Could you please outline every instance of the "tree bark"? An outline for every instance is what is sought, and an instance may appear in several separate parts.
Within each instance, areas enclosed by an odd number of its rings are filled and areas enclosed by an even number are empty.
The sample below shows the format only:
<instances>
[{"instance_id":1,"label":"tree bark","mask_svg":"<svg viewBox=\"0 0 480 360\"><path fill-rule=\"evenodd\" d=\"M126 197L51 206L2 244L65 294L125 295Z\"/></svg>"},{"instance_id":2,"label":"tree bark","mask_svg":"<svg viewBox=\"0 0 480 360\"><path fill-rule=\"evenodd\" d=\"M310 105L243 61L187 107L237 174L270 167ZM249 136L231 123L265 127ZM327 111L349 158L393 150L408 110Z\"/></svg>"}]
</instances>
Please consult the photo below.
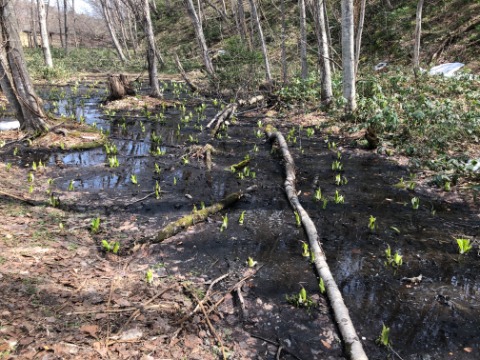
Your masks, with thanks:
<instances>
[{"instance_id":1,"label":"tree bark","mask_svg":"<svg viewBox=\"0 0 480 360\"><path fill-rule=\"evenodd\" d=\"M33 0L31 0L31 27L32 43L34 48L37 49L38 47L38 41L36 28L36 20L35 22L36 16L35 1Z\"/></svg>"},{"instance_id":2,"label":"tree bark","mask_svg":"<svg viewBox=\"0 0 480 360\"><path fill-rule=\"evenodd\" d=\"M356 35L355 48L355 75L356 75L358 71L358 67L360 58L361 46L362 33L363 31L365 14L366 4L366 0L361 0L360 14L359 17L358 27Z\"/></svg>"},{"instance_id":3,"label":"tree bark","mask_svg":"<svg viewBox=\"0 0 480 360\"><path fill-rule=\"evenodd\" d=\"M342 56L343 78L343 95L346 100L346 104L345 111L348 116L356 110L356 98L355 77L354 54L354 30L353 7L353 0L342 0L341 4L342 20Z\"/></svg>"},{"instance_id":4,"label":"tree bark","mask_svg":"<svg viewBox=\"0 0 480 360\"><path fill-rule=\"evenodd\" d=\"M60 0L57 0L56 5L57 3L57 14L59 29L59 33L60 37L61 47L64 48L64 41L62 23L61 17Z\"/></svg>"},{"instance_id":5,"label":"tree bark","mask_svg":"<svg viewBox=\"0 0 480 360\"><path fill-rule=\"evenodd\" d=\"M324 6L323 7L324 0L313 0L313 4L315 23L317 33L318 53L321 70L321 97L322 103L328 106L331 104L333 97L332 82L331 67L328 35L327 35Z\"/></svg>"},{"instance_id":6,"label":"tree bark","mask_svg":"<svg viewBox=\"0 0 480 360\"><path fill-rule=\"evenodd\" d=\"M77 18L76 20L75 4L75 0L72 0L72 21L73 23L72 28L73 36L74 40L75 48L78 48L78 40L76 30L76 24Z\"/></svg>"},{"instance_id":7,"label":"tree bark","mask_svg":"<svg viewBox=\"0 0 480 360\"><path fill-rule=\"evenodd\" d=\"M306 22L306 15L305 0L299 0L300 25L300 48L301 70L301 78L305 80L308 76L307 50Z\"/></svg>"},{"instance_id":8,"label":"tree bark","mask_svg":"<svg viewBox=\"0 0 480 360\"><path fill-rule=\"evenodd\" d=\"M43 111L41 101L35 93L26 65L18 29L18 23L12 0L0 0L0 20L2 47L0 47L0 77L2 80L2 87L4 91L11 92L7 96L12 102L17 111L17 116L22 129L43 133L49 129L45 122L46 116Z\"/></svg>"},{"instance_id":9,"label":"tree bark","mask_svg":"<svg viewBox=\"0 0 480 360\"><path fill-rule=\"evenodd\" d=\"M283 84L286 85L287 81L288 72L286 56L286 26L285 5L285 1L287 0L281 0L281 24L282 28L281 33L281 56L282 70L282 74Z\"/></svg>"},{"instance_id":10,"label":"tree bark","mask_svg":"<svg viewBox=\"0 0 480 360\"><path fill-rule=\"evenodd\" d=\"M263 33L255 2L255 0L249 0L251 9L251 15L252 19L256 26L261 46L262 53L264 60L265 65L266 81L271 84L272 78L270 67L266 45Z\"/></svg>"},{"instance_id":11,"label":"tree bark","mask_svg":"<svg viewBox=\"0 0 480 360\"><path fill-rule=\"evenodd\" d=\"M44 56L45 64L48 68L53 68L53 62L50 49L49 42L49 37L48 33L46 17L45 4L43 0L37 0L38 9L39 17L40 31L42 47L43 52Z\"/></svg>"},{"instance_id":12,"label":"tree bark","mask_svg":"<svg viewBox=\"0 0 480 360\"><path fill-rule=\"evenodd\" d=\"M128 60L126 58L123 52L121 46L116 35L110 15L107 2L109 0L100 0L100 2L105 21L109 30L111 37L118 55L120 60L124 63Z\"/></svg>"},{"instance_id":13,"label":"tree bark","mask_svg":"<svg viewBox=\"0 0 480 360\"><path fill-rule=\"evenodd\" d=\"M67 0L64 0L64 33L65 39L64 46L65 52L68 52L68 4Z\"/></svg>"},{"instance_id":14,"label":"tree bark","mask_svg":"<svg viewBox=\"0 0 480 360\"><path fill-rule=\"evenodd\" d=\"M420 44L421 36L422 16L422 12L423 8L424 0L419 0L417 5L416 16L415 39L414 43L413 60L413 65L415 74L418 74L420 67L420 60L419 62L420 54Z\"/></svg>"},{"instance_id":15,"label":"tree bark","mask_svg":"<svg viewBox=\"0 0 480 360\"><path fill-rule=\"evenodd\" d=\"M252 45L250 39L247 35L247 30L245 17L245 13L243 4L243 0L237 0L237 10L238 18L240 26L240 32L241 37L244 42L246 41L250 49L251 49Z\"/></svg>"},{"instance_id":16,"label":"tree bark","mask_svg":"<svg viewBox=\"0 0 480 360\"><path fill-rule=\"evenodd\" d=\"M205 39L203 30L202 25L196 11L192 0L184 0L187 10L189 16L192 22L196 36L198 44L200 48L204 65L207 72L210 76L214 76L215 72L210 57L208 53L208 47Z\"/></svg>"},{"instance_id":17,"label":"tree bark","mask_svg":"<svg viewBox=\"0 0 480 360\"><path fill-rule=\"evenodd\" d=\"M302 223L308 238L311 252L314 254L314 262L318 275L323 279L328 297L333 310L336 321L345 344L345 348L350 359L357 360L368 360L358 336L349 315L349 312L343 300L342 295L337 286L328 265L325 254L320 246L319 237L315 226L310 217L301 204L297 196L297 191L295 187L296 178L294 161L288 149L288 146L282 134L276 130L271 125L267 125L265 132L268 138L272 141L276 140L280 147L285 163L285 170L286 176L284 185L288 200L293 209L300 215Z\"/></svg>"},{"instance_id":18,"label":"tree bark","mask_svg":"<svg viewBox=\"0 0 480 360\"><path fill-rule=\"evenodd\" d=\"M147 41L147 58L148 62L149 78L151 89L151 96L158 98L162 96L160 89L158 78L157 64L156 53L155 41L150 13L149 0L143 0L144 26L144 30L146 35Z\"/></svg>"}]
</instances>

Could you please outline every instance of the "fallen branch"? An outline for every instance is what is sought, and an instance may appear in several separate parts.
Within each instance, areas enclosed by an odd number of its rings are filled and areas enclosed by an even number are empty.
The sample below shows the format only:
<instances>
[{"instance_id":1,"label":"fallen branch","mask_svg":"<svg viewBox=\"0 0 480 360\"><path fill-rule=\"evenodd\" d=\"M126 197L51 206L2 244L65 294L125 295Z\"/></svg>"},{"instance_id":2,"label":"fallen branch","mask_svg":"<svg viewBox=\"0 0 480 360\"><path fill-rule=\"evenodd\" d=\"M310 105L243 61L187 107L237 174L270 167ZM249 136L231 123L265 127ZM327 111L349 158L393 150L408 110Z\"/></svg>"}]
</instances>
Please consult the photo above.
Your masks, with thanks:
<instances>
[{"instance_id":1,"label":"fallen branch","mask_svg":"<svg viewBox=\"0 0 480 360\"><path fill-rule=\"evenodd\" d=\"M245 193L255 190L257 186L252 186L243 191L236 192L229 195L217 203L203 209L195 211L175 221L168 224L159 231L155 236L143 238L138 241L136 245L149 242L150 243L159 243L172 236L177 234L190 226L194 225L207 219L207 217L220 211L236 202L243 197Z\"/></svg>"},{"instance_id":2,"label":"fallen branch","mask_svg":"<svg viewBox=\"0 0 480 360\"><path fill-rule=\"evenodd\" d=\"M29 205L35 206L36 204L35 202L29 199L27 199L11 194L0 190L0 196L2 196L20 201L25 203Z\"/></svg>"},{"instance_id":3,"label":"fallen branch","mask_svg":"<svg viewBox=\"0 0 480 360\"><path fill-rule=\"evenodd\" d=\"M198 88L198 87L191 82L187 76L185 72L177 54L176 52L174 55L174 57L175 63L177 68L185 82L192 92L197 92Z\"/></svg>"},{"instance_id":4,"label":"fallen branch","mask_svg":"<svg viewBox=\"0 0 480 360\"><path fill-rule=\"evenodd\" d=\"M286 178L284 184L285 190L289 201L292 207L300 216L310 244L310 249L313 253L314 257L314 263L319 276L323 279L329 300L333 310L335 318L344 342L346 351L349 358L355 360L366 360L368 358L357 335L345 304L327 263L325 254L320 245L316 228L310 217L301 204L297 196L297 191L295 187L295 167L293 159L288 149L288 146L282 134L270 125L265 126L265 133L270 141L277 141L282 153L285 163Z\"/></svg>"},{"instance_id":5,"label":"fallen branch","mask_svg":"<svg viewBox=\"0 0 480 360\"><path fill-rule=\"evenodd\" d=\"M282 350L296 359L298 360L302 360L301 358L294 354L290 351L282 346L281 344L277 342L261 336L253 334L250 334L251 337L256 338L276 346L278 347L277 354L277 359Z\"/></svg>"}]
</instances>

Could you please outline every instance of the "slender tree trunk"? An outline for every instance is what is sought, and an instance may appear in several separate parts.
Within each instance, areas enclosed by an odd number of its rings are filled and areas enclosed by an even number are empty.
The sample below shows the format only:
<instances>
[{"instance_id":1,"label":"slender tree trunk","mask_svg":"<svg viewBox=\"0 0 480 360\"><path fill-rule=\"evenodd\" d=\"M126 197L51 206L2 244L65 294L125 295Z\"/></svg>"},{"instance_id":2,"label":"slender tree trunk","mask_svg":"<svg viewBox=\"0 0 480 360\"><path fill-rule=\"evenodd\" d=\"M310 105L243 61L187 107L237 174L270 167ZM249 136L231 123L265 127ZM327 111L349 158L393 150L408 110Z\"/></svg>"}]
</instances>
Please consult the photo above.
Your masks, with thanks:
<instances>
[{"instance_id":1,"label":"slender tree trunk","mask_svg":"<svg viewBox=\"0 0 480 360\"><path fill-rule=\"evenodd\" d=\"M283 84L285 85L287 82L287 76L288 68L287 70L286 49L286 29L285 8L285 1L287 0L281 0L281 21L282 25L281 36L281 54L282 72Z\"/></svg>"},{"instance_id":2,"label":"slender tree trunk","mask_svg":"<svg viewBox=\"0 0 480 360\"><path fill-rule=\"evenodd\" d=\"M240 25L241 37L243 41L246 41L251 50L252 46L250 39L247 35L247 29L245 17L245 13L243 4L243 0L237 0L237 10L238 18Z\"/></svg>"},{"instance_id":3,"label":"slender tree trunk","mask_svg":"<svg viewBox=\"0 0 480 360\"><path fill-rule=\"evenodd\" d=\"M43 52L44 56L45 64L48 68L53 68L53 63L49 43L49 39L47 25L46 17L45 4L43 0L37 0L38 9L39 17L40 31L42 47Z\"/></svg>"},{"instance_id":4,"label":"slender tree trunk","mask_svg":"<svg viewBox=\"0 0 480 360\"><path fill-rule=\"evenodd\" d=\"M73 24L72 26L72 30L74 41L75 46L77 49L79 45L78 42L76 30L76 24L77 18L76 20L75 4L75 0L72 0L72 20Z\"/></svg>"},{"instance_id":5,"label":"slender tree trunk","mask_svg":"<svg viewBox=\"0 0 480 360\"><path fill-rule=\"evenodd\" d=\"M46 117L42 108L41 101L36 94L26 66L25 60L19 34L17 19L12 0L0 0L0 20L2 47L0 47L0 78L2 78L2 88L6 91L13 91L7 97L12 99L16 98L12 104L18 112L17 116L23 129L43 132L49 129L44 120Z\"/></svg>"},{"instance_id":6,"label":"slender tree trunk","mask_svg":"<svg viewBox=\"0 0 480 360\"><path fill-rule=\"evenodd\" d=\"M416 16L416 21L415 36L413 56L413 65L415 74L417 75L419 71L420 67L420 44L421 36L422 16L422 12L423 8L424 0L419 0L417 5Z\"/></svg>"},{"instance_id":7,"label":"slender tree trunk","mask_svg":"<svg viewBox=\"0 0 480 360\"><path fill-rule=\"evenodd\" d=\"M300 24L300 48L301 70L301 75L302 79L306 79L308 76L307 50L306 22L306 15L305 0L299 0Z\"/></svg>"},{"instance_id":8,"label":"slender tree trunk","mask_svg":"<svg viewBox=\"0 0 480 360\"><path fill-rule=\"evenodd\" d=\"M198 44L200 48L202 54L202 58L207 72L210 76L214 76L215 72L210 57L208 53L208 49L204 35L202 25L193 4L193 0L184 0L187 10L189 16L192 22L196 35Z\"/></svg>"},{"instance_id":9,"label":"slender tree trunk","mask_svg":"<svg viewBox=\"0 0 480 360\"><path fill-rule=\"evenodd\" d=\"M353 7L353 0L342 0L341 4L342 20L342 57L343 79L343 95L346 100L346 109L345 107L346 114L350 114L356 110L356 98L355 77L354 54L354 30Z\"/></svg>"},{"instance_id":10,"label":"slender tree trunk","mask_svg":"<svg viewBox=\"0 0 480 360\"><path fill-rule=\"evenodd\" d=\"M64 45L63 30L61 17L60 0L57 0L57 14L59 29L59 33L60 37L61 47L64 48Z\"/></svg>"},{"instance_id":11,"label":"slender tree trunk","mask_svg":"<svg viewBox=\"0 0 480 360\"><path fill-rule=\"evenodd\" d=\"M321 101L327 106L331 104L333 97L331 67L329 46L325 19L326 15L324 11L324 5L323 7L324 0L313 0L314 14L315 22L317 30L318 54L321 70Z\"/></svg>"},{"instance_id":12,"label":"slender tree trunk","mask_svg":"<svg viewBox=\"0 0 480 360\"><path fill-rule=\"evenodd\" d=\"M358 27L356 35L355 48L355 75L357 75L360 57L361 47L362 32L363 32L365 14L366 4L366 0L361 0L360 14L359 17Z\"/></svg>"},{"instance_id":13,"label":"slender tree trunk","mask_svg":"<svg viewBox=\"0 0 480 360\"><path fill-rule=\"evenodd\" d=\"M151 89L151 96L157 97L161 97L161 93L159 85L157 68L155 40L154 36L152 23L151 19L150 10L149 0L143 0L144 26L144 28L147 40L147 55L149 74L149 78Z\"/></svg>"},{"instance_id":14,"label":"slender tree trunk","mask_svg":"<svg viewBox=\"0 0 480 360\"><path fill-rule=\"evenodd\" d=\"M65 39L64 46L65 52L68 52L68 4L67 0L64 0L64 33Z\"/></svg>"},{"instance_id":15,"label":"slender tree trunk","mask_svg":"<svg viewBox=\"0 0 480 360\"><path fill-rule=\"evenodd\" d=\"M334 51L332 44L332 40L329 22L328 10L327 5L327 1L325 0L318 0L323 3L323 7L324 19L327 37L328 40L327 43L329 47L329 54L332 54ZM330 60L330 67L333 73L335 70L335 63L331 57Z\"/></svg>"},{"instance_id":16,"label":"slender tree trunk","mask_svg":"<svg viewBox=\"0 0 480 360\"><path fill-rule=\"evenodd\" d=\"M110 15L107 2L109 0L100 0L100 2L105 21L109 30L110 34L116 50L119 57L122 62L126 62L127 60L123 52L120 44L116 35Z\"/></svg>"},{"instance_id":17,"label":"slender tree trunk","mask_svg":"<svg viewBox=\"0 0 480 360\"><path fill-rule=\"evenodd\" d=\"M263 34L263 32L260 21L257 11L255 0L249 0L251 8L251 15L254 22L256 26L260 42L265 65L266 78L267 82L271 83L272 82L272 78L271 74L270 67L266 45Z\"/></svg>"},{"instance_id":18,"label":"slender tree trunk","mask_svg":"<svg viewBox=\"0 0 480 360\"><path fill-rule=\"evenodd\" d=\"M39 48L38 47L37 29L36 22L36 10L35 1L33 0L31 0L31 26L32 44L35 49Z\"/></svg>"}]
</instances>

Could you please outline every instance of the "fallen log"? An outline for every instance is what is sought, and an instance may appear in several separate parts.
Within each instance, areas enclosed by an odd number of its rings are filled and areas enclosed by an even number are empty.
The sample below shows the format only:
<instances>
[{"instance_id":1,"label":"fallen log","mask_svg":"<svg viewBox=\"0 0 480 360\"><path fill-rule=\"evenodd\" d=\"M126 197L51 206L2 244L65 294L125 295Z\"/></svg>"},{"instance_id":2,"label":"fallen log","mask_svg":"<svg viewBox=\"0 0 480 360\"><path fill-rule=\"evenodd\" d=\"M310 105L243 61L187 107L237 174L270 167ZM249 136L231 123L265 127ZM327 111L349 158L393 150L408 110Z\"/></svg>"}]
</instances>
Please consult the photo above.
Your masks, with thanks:
<instances>
[{"instance_id":1,"label":"fallen log","mask_svg":"<svg viewBox=\"0 0 480 360\"><path fill-rule=\"evenodd\" d=\"M242 198L244 194L255 190L257 186L252 186L243 191L241 191L230 194L217 203L203 209L195 211L181 218L166 225L154 236L144 238L137 241L135 246L146 243L151 243L153 244L162 242L166 239L177 234L190 226L194 225L207 219L207 217L220 211L233 204Z\"/></svg>"},{"instance_id":2,"label":"fallen log","mask_svg":"<svg viewBox=\"0 0 480 360\"><path fill-rule=\"evenodd\" d=\"M343 339L346 351L349 358L353 360L369 360L358 337L341 294L329 268L325 254L320 245L316 228L310 217L301 204L297 196L297 191L295 187L295 167L293 158L290 153L285 139L281 133L270 125L267 125L264 130L267 136L270 141L277 141L282 153L285 163L285 168L286 176L284 184L285 190L289 201L292 207L300 216L310 244L310 250L314 256L314 262L317 272L324 282L328 298L332 307L336 321Z\"/></svg>"}]
</instances>

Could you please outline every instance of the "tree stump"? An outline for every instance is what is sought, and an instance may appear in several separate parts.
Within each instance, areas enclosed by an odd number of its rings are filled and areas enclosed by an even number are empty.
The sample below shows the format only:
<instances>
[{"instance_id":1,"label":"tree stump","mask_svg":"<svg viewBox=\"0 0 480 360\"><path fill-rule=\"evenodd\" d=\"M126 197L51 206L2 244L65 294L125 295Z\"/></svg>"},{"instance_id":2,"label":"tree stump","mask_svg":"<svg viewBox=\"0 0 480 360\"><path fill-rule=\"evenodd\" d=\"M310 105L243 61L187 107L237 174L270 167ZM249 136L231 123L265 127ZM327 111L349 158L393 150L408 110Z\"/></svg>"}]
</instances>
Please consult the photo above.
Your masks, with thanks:
<instances>
[{"instance_id":1,"label":"tree stump","mask_svg":"<svg viewBox=\"0 0 480 360\"><path fill-rule=\"evenodd\" d=\"M132 83L128 81L127 77L123 74L110 74L108 77L108 81L109 95L108 99L109 101L121 99L128 95L135 95L136 93Z\"/></svg>"}]
</instances>

